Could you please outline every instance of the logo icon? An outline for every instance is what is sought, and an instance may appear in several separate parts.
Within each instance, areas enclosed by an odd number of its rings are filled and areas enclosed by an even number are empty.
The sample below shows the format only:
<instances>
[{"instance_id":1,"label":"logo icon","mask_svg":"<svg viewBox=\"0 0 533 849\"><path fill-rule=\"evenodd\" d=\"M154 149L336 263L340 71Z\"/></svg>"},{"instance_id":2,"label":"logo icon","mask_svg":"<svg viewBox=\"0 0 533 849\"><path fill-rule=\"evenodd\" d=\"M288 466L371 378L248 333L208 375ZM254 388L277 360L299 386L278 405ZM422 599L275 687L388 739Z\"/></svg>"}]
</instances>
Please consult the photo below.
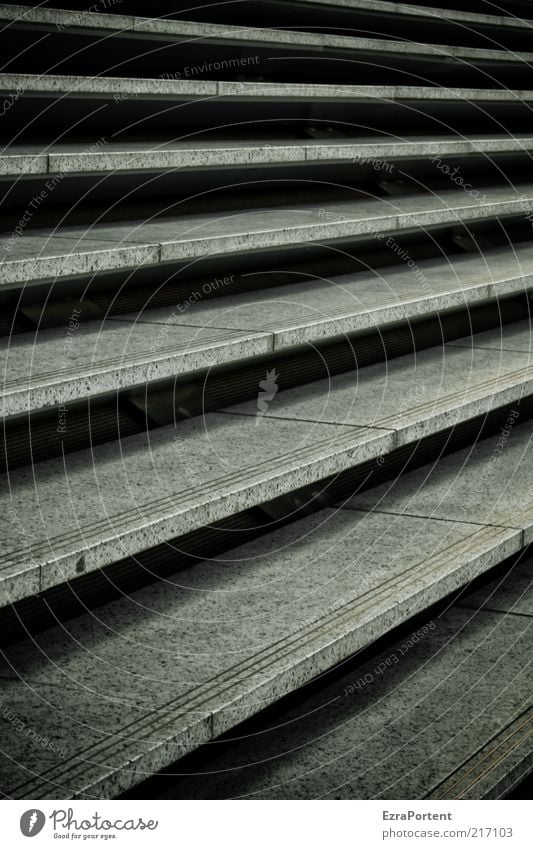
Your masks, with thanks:
<instances>
[{"instance_id":1,"label":"logo icon","mask_svg":"<svg viewBox=\"0 0 533 849\"><path fill-rule=\"evenodd\" d=\"M274 369L266 372L266 379L259 382L260 394L259 392L257 404L258 409L256 423L257 424L260 418L266 414L270 404L276 396L279 388L277 382L279 375Z\"/></svg>"},{"instance_id":2,"label":"logo icon","mask_svg":"<svg viewBox=\"0 0 533 849\"><path fill-rule=\"evenodd\" d=\"M20 828L23 835L27 837L33 837L40 833L45 824L46 818L43 812L37 809L31 809L22 814L20 821Z\"/></svg>"}]
</instances>

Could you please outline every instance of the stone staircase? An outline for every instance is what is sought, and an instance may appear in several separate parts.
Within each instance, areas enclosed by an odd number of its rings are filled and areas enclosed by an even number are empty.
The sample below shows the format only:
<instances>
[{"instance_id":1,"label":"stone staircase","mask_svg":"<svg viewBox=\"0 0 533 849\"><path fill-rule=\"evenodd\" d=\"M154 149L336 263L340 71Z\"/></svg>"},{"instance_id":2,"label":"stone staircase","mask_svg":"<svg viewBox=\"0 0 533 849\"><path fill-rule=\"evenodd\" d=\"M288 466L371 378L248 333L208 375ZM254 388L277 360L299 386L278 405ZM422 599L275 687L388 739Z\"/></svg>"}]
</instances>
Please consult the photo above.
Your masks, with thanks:
<instances>
[{"instance_id":1,"label":"stone staircase","mask_svg":"<svg viewBox=\"0 0 533 849\"><path fill-rule=\"evenodd\" d=\"M190 9L188 3L153 0L148 20L145 3L106 1L87 7L0 5L0 121L1 391L4 528L0 566L0 790L7 798L498 798L514 791L531 770L531 694L526 673L530 643L533 509L531 292L533 288L533 84L527 4L514 0L505 16L481 0L436 9L377 0L257 0Z\"/></svg>"}]
</instances>

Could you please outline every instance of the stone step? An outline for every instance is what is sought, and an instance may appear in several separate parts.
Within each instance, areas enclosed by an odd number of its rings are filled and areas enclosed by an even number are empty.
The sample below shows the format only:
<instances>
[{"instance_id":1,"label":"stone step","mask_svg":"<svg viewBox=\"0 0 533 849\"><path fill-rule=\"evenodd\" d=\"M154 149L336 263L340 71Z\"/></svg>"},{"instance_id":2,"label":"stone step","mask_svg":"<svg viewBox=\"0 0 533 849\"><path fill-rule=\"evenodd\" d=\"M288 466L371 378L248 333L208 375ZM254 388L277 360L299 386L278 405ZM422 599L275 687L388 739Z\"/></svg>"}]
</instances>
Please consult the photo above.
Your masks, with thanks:
<instances>
[{"instance_id":1,"label":"stone step","mask_svg":"<svg viewBox=\"0 0 533 849\"><path fill-rule=\"evenodd\" d=\"M403 103L407 102L426 103L441 102L490 103L509 104L533 102L533 90L510 90L503 88L465 88L442 86L312 84L202 80L172 80L156 78L134 78L103 76L12 74L0 73L0 96L12 98L14 103L23 98L52 98L56 101L74 98L83 99L112 100L118 103L129 99L155 101L159 100L182 101L210 100L214 98L227 102L265 101L373 103Z\"/></svg>"},{"instance_id":2,"label":"stone step","mask_svg":"<svg viewBox=\"0 0 533 849\"><path fill-rule=\"evenodd\" d=\"M420 159L439 160L449 157L473 158L482 155L492 157L501 154L531 154L533 147L533 137L522 133L514 136L498 136L457 138L452 136L414 137L398 141L385 141L375 136L366 138L300 142L296 139L273 138L266 141L197 141L119 142L107 139L94 143L55 143L45 146L16 143L5 147L0 154L0 178L6 179L23 176L52 175L70 176L130 171L134 172L226 168L241 168L248 166L320 164L337 163L369 165L386 172L392 169L391 162Z\"/></svg>"},{"instance_id":3,"label":"stone step","mask_svg":"<svg viewBox=\"0 0 533 849\"><path fill-rule=\"evenodd\" d=\"M0 576L1 604L17 601L170 540L374 459L379 463L391 451L506 406L512 407L533 393L533 362L523 351L505 349L506 328L500 350L440 346L278 393L277 375L267 371L258 386L257 400L160 428L11 472L5 477L6 491L3 502L9 518L4 530ZM69 429L68 409L59 415L58 426Z\"/></svg>"},{"instance_id":4,"label":"stone step","mask_svg":"<svg viewBox=\"0 0 533 849\"><path fill-rule=\"evenodd\" d=\"M233 735L235 742L221 754L222 746L213 747L211 759L196 770L177 764L138 790L145 798L182 799L426 799L441 800L502 798L527 776L532 766L530 738L533 710L528 679L530 632L533 621L533 558L529 558L497 582L492 594L497 613L483 609L455 604L403 637L363 665L348 672L339 671L334 681L268 722L257 723L251 734ZM383 829L403 830L405 822L383 822ZM520 596L519 610L513 599ZM441 827L438 822L425 827Z\"/></svg>"},{"instance_id":5,"label":"stone step","mask_svg":"<svg viewBox=\"0 0 533 849\"><path fill-rule=\"evenodd\" d=\"M245 252L303 246L314 243L347 241L359 238L376 238L380 245L386 234L447 224L454 225L506 216L531 216L533 208L533 185L527 183L511 187L490 188L483 192L469 188L443 190L438 194L424 193L383 198L369 197L360 192L358 200L310 204L294 193L294 203L273 208L240 210L155 219L147 223L139 221L98 224L89 227L67 226L50 230L23 230L0 237L0 253L3 263L2 287L53 279L68 278L190 260L202 257L241 254Z\"/></svg>"},{"instance_id":6,"label":"stone step","mask_svg":"<svg viewBox=\"0 0 533 849\"><path fill-rule=\"evenodd\" d=\"M66 316L64 327L37 331L0 339L0 365L5 377L0 393L0 416L7 418L177 376L181 376L274 351L279 351L305 344L324 343L360 331L379 328L391 323L410 321L420 317L533 289L533 248L526 245L485 253L482 264L477 255L464 255L407 263L400 269L394 266L371 272L345 274L330 279L298 280L293 284L201 302L201 294L169 309L146 310L139 314L109 320L82 322L83 302Z\"/></svg>"},{"instance_id":7,"label":"stone step","mask_svg":"<svg viewBox=\"0 0 533 849\"><path fill-rule=\"evenodd\" d=\"M339 10L350 15L353 21L357 20L357 13L372 13L392 16L398 18L423 18L428 25L435 19L468 23L469 24L527 29L533 25L532 21L519 16L527 10L529 4L520 4L520 12L509 13L490 3L478 11L460 9L460 0L443 4L438 8L420 3L400 3L389 0L270 0L262 6L270 5L272 19L279 18L283 9L291 7L298 11L304 25L306 12L321 6L325 13ZM125 14L118 14L113 4L94 11L82 7L78 10L46 9L35 8L30 4L15 6L17 16L29 22L45 21L78 27L84 24L86 28L104 26L106 18L120 30L126 25L142 24L144 17L129 11ZM167 12L160 15L173 21L175 15L188 14L193 17L198 10L185 3L157 3L158 7L168 5ZM11 20L11 6L3 3L0 8L3 19ZM121 7L132 10L140 3L122 2ZM246 4L241 4L240 14L248 17Z\"/></svg>"},{"instance_id":8,"label":"stone step","mask_svg":"<svg viewBox=\"0 0 533 849\"><path fill-rule=\"evenodd\" d=\"M386 498L374 509L323 510L213 560L197 564L164 581L152 585L5 650L2 668L2 723L23 722L40 745L23 734L6 734L2 782L5 794L15 798L63 798L116 796L200 745L214 739L347 658L520 551L531 532L532 494L526 478L531 475L530 426L526 422L513 430L514 450L501 469L514 493L497 525L490 522L490 508L499 501L501 486L483 495L487 511L481 519L467 508L454 520L436 510L431 515L392 515ZM519 640L530 617L484 611L475 616L465 606L452 607L417 639L412 638L398 665L380 657L319 703L320 714L306 712L280 733L310 729L310 761L318 766L313 740L317 728L336 728L342 741L365 739L361 777L337 787L335 758L327 758L326 777L330 793L416 797L429 792L521 714L527 681ZM476 459L493 451L498 436L478 443L462 464L472 500L483 481L484 464ZM314 796L313 777L297 782L303 771L296 765L292 783L279 786L272 792ZM246 774L252 792L268 792L271 763ZM374 734L385 759L394 757L394 768L381 770L375 747L368 748L368 734ZM416 733L427 727L434 744L421 746L432 758L421 762ZM433 466L423 470L419 501L431 496ZM472 720L455 741L458 711ZM398 747L396 734L379 733L389 723L406 733ZM443 486L453 492L455 468ZM508 611L509 596L495 604ZM305 756L307 749L295 748L292 756ZM365 783L372 767L373 783ZM357 688L361 676L368 686ZM465 504L464 489L457 498ZM460 692L461 706L453 707ZM474 722L481 709L483 721ZM439 699L431 694L438 685Z\"/></svg>"},{"instance_id":9,"label":"stone step","mask_svg":"<svg viewBox=\"0 0 533 849\"><path fill-rule=\"evenodd\" d=\"M104 39L112 37L113 51L119 51L122 39L155 40L160 42L181 44L188 49L200 50L219 45L246 49L265 48L284 51L305 50L305 56L324 59L330 56L354 60L359 54L384 60L395 57L412 61L416 58L440 62L455 59L463 64L462 71L467 71L466 62L471 66L491 64L493 72L498 73L493 63L519 64L530 63L533 58L532 52L507 52L501 49L495 49L453 45L429 44L372 37L368 38L284 29L273 29L262 27L248 27L159 18L144 18L135 16L95 13L84 15L79 12L44 8L29 9L25 7L0 5L0 21L6 22L5 34L13 34L15 25L35 26L39 31L92 34L99 39L103 50L107 46ZM245 56L222 61L221 70L233 70L238 73L254 64L247 62ZM176 76L195 76L193 68L187 73L184 67ZM211 72L206 69L197 73Z\"/></svg>"}]
</instances>

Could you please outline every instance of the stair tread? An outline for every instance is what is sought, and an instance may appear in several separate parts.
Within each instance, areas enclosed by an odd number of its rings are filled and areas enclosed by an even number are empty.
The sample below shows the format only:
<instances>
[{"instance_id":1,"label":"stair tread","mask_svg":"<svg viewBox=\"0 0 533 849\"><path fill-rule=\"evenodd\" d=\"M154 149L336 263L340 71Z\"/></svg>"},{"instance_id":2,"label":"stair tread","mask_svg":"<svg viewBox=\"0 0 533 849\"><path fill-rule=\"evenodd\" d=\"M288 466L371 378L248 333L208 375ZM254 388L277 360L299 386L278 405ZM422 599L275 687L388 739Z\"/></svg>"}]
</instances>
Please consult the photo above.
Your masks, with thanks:
<instances>
[{"instance_id":1,"label":"stair tread","mask_svg":"<svg viewBox=\"0 0 533 849\"><path fill-rule=\"evenodd\" d=\"M64 327L19 335L1 340L0 353L0 366L6 378L0 391L0 413L4 418L97 395L192 372L266 353L272 349L272 333L235 331L207 327L199 328L167 324L159 334L149 324L105 321L94 321L76 326L79 316L74 315L74 322L66 317Z\"/></svg>"},{"instance_id":2,"label":"stair tread","mask_svg":"<svg viewBox=\"0 0 533 849\"><path fill-rule=\"evenodd\" d=\"M34 768L36 756L48 773L32 779L25 769L17 734L9 737L10 755L20 763L15 773L9 768L9 794L23 798L64 798L65 793L117 793L140 780L144 775L225 731L337 663L522 548L522 533L515 529L457 521L400 516L391 520L389 513L346 510L325 510L238 548L220 558L197 565L121 599L6 650L1 669L4 705L20 705L21 691L28 690L42 698L43 727L54 728L55 745L67 753L62 759L49 750L31 756ZM47 712L58 712L64 695L67 707L76 692L80 699L75 722L86 723L86 703L90 736L72 735L72 716L56 731L57 721L47 726ZM493 733L517 697L499 688L498 709L491 712L490 729ZM408 679L419 659L414 648L394 670ZM447 644L450 629L439 620L436 632L439 643ZM507 658L505 675L515 674L521 658ZM469 662L459 670L466 681L474 667ZM116 705L124 711L122 727L117 730ZM106 705L94 730L95 706ZM455 615L467 622L472 613L461 608ZM506 639L515 627L506 616ZM440 699L430 709L438 714L444 702ZM452 693L446 688L442 695L449 705ZM482 623L493 614L483 613L475 621ZM476 630L467 639L477 642Z\"/></svg>"},{"instance_id":3,"label":"stair tread","mask_svg":"<svg viewBox=\"0 0 533 849\"><path fill-rule=\"evenodd\" d=\"M326 280L295 277L296 283L255 292L247 292L202 303L202 290L176 306L79 324L84 312L81 302L78 314L66 315L64 327L29 332L0 340L0 367L5 376L0 393L0 413L6 418L30 410L35 410L198 370L306 343L313 343L376 327L523 291L533 286L533 248L519 246L513 250L499 249L485 255L483 264L475 254L420 261L414 269L389 267L375 271L341 275ZM469 339L459 340L458 345L470 344ZM221 290L232 288L230 279Z\"/></svg>"},{"instance_id":4,"label":"stair tread","mask_svg":"<svg viewBox=\"0 0 533 849\"><path fill-rule=\"evenodd\" d=\"M293 99L301 102L318 100L403 102L412 100L419 101L448 101L521 103L533 101L533 91L519 89L440 86L317 84L313 83L217 81L205 80L172 80L153 78L38 74L0 73L0 93L12 94L18 92L23 96L53 95L59 100L79 95L118 99L133 97L140 99L219 99L239 100L267 98L276 100Z\"/></svg>"},{"instance_id":5,"label":"stair tread","mask_svg":"<svg viewBox=\"0 0 533 849\"><path fill-rule=\"evenodd\" d=\"M375 53L392 53L414 55L486 60L512 62L531 61L533 53L525 51L515 51L509 52L499 49L425 43L373 37L365 37L305 31L288 28L252 27L160 18L114 15L93 13L89 16L74 11L66 12L56 9L29 9L18 6L0 6L0 19L12 23L21 22L64 27L79 28L85 32L93 27L99 34L105 29L111 37L139 35L191 41L199 46L205 43L264 45L292 48L300 46L318 51L360 51Z\"/></svg>"},{"instance_id":6,"label":"stair tread","mask_svg":"<svg viewBox=\"0 0 533 849\"><path fill-rule=\"evenodd\" d=\"M308 140L301 142L296 139L273 138L266 140L199 141L195 139L176 141L163 140L155 142L114 141L106 139L101 143L54 143L45 147L24 143L9 144L0 154L0 176L49 174L73 175L88 172L208 167L295 163L325 161L361 160L366 161L429 156L467 155L479 153L496 154L500 152L524 152L533 149L533 137L525 133L513 136L469 136L459 139L448 136L418 137L390 140L372 136L366 138L330 140Z\"/></svg>"},{"instance_id":7,"label":"stair tread","mask_svg":"<svg viewBox=\"0 0 533 849\"><path fill-rule=\"evenodd\" d=\"M357 669L337 678L335 682L240 740L229 751L217 757L216 747L208 764L180 779L180 768L159 783L159 798L352 799L435 799L494 798L514 786L517 766L531 754L525 738L531 721L528 675L530 618L465 610L456 604ZM532 558L514 570L529 587L527 594L531 605ZM520 751L513 753L521 729L523 743ZM384 824L395 829L395 823Z\"/></svg>"},{"instance_id":8,"label":"stair tread","mask_svg":"<svg viewBox=\"0 0 533 849\"><path fill-rule=\"evenodd\" d=\"M522 353L442 346L276 394L275 383L264 412L258 385L258 401L121 440L119 444L106 444L10 473L5 501L11 519L4 534L0 583L5 601L25 597L148 548L391 451L395 447L409 443L533 393L533 369ZM526 524L533 535L533 514Z\"/></svg>"},{"instance_id":9,"label":"stair tread","mask_svg":"<svg viewBox=\"0 0 533 849\"><path fill-rule=\"evenodd\" d=\"M533 514L529 498L532 474L530 441L532 424L526 420L522 425L515 409L510 403L508 424L500 433L469 448L439 459L432 471L430 484L421 488L428 470L414 470L393 481L356 496L349 502L354 508L364 510L385 509L392 514L403 514L430 517L434 514L451 521L468 516L470 521L517 527L524 530L524 545L533 541ZM476 488L472 488L472 481L481 474L481 480Z\"/></svg>"},{"instance_id":10,"label":"stair tread","mask_svg":"<svg viewBox=\"0 0 533 849\"><path fill-rule=\"evenodd\" d=\"M517 187L497 187L473 194L462 189L446 189L437 194L419 194L381 198L361 194L357 200L316 203L304 202L305 195L295 192L293 204L270 208L165 217L148 222L136 221L94 225L90 227L69 226L52 230L29 231L0 237L0 252L3 256L3 285L47 278L85 274L92 272L153 265L203 256L299 245L320 241L333 241L440 224L491 218L497 215L530 214L533 207L533 184L525 183Z\"/></svg>"},{"instance_id":11,"label":"stair tread","mask_svg":"<svg viewBox=\"0 0 533 849\"><path fill-rule=\"evenodd\" d=\"M521 18L515 15L491 14L447 8L443 9L404 3L390 2L390 0L297 0L303 6L307 3L314 5L330 6L348 9L379 12L401 16L436 18L440 20L458 21L495 26L506 26L522 29L527 29L533 27L533 21ZM15 16L23 17L27 22L40 22L44 20L54 23L69 25L84 24L86 28L114 28L118 30L141 27L145 25L146 17L91 12L90 16L75 10L29 8L24 6L15 6L0 4L0 15L3 20L10 20ZM222 25L191 21L181 22L162 18L162 23L179 27L183 24L198 27L220 27Z\"/></svg>"}]
</instances>

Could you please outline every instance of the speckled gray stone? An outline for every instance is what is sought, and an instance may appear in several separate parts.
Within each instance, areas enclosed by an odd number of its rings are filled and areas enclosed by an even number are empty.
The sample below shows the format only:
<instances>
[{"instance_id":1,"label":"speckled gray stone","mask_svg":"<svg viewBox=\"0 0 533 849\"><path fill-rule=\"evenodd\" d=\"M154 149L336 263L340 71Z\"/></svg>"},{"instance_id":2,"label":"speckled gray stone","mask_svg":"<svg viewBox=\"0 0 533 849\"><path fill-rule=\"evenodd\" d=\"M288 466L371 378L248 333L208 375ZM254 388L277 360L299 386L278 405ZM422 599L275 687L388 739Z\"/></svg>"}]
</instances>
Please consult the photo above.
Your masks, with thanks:
<instances>
[{"instance_id":1,"label":"speckled gray stone","mask_svg":"<svg viewBox=\"0 0 533 849\"><path fill-rule=\"evenodd\" d=\"M150 432L55 459L10 474L2 505L12 518L4 527L0 576L3 603L28 595L26 580L16 581L20 572L34 584L37 575L42 590L208 524L385 453L393 447L394 435L391 431L318 425L302 430L300 422L211 414ZM69 430L68 410L57 424Z\"/></svg>"},{"instance_id":2,"label":"speckled gray stone","mask_svg":"<svg viewBox=\"0 0 533 849\"><path fill-rule=\"evenodd\" d=\"M189 81L154 78L136 78L101 76L60 75L46 74L41 75L25 74L0 74L0 93L20 92L21 95L70 97L75 96L117 99L137 98L142 99L181 98L185 99L207 97L214 97L217 93L217 82L198 80Z\"/></svg>"},{"instance_id":3,"label":"speckled gray stone","mask_svg":"<svg viewBox=\"0 0 533 849\"><path fill-rule=\"evenodd\" d=\"M352 499L350 505L360 509L385 511L391 514L402 514L454 520L461 520L518 528L524 530L524 545L533 541L533 508L531 490L533 471L533 453L531 449L531 424L528 420L522 424L513 414L514 407L510 404L508 425L501 433L478 442L475 446L439 459L438 464L411 472L390 483L379 486Z\"/></svg>"},{"instance_id":4,"label":"speckled gray stone","mask_svg":"<svg viewBox=\"0 0 533 849\"><path fill-rule=\"evenodd\" d=\"M522 712L524 701L529 699L527 619L484 613L476 614L455 607L401 640L388 650L301 702L295 708L236 743L223 756L216 756L195 775L167 780L159 788L162 798L358 799L423 799L492 737L507 727Z\"/></svg>"},{"instance_id":5,"label":"speckled gray stone","mask_svg":"<svg viewBox=\"0 0 533 849\"><path fill-rule=\"evenodd\" d=\"M166 218L144 223L138 221L96 225L90 228L66 227L56 231L41 231L37 234L0 238L0 254L3 258L2 285L51 277L71 276L90 272L167 262L209 255L226 254L322 241L332 241L374 234L379 242L386 242L386 233L447 222L457 223L532 210L533 206L533 186L524 183L519 196L513 188L496 188L475 199L462 190L443 191L439 197L423 195L389 198L365 198L337 203L309 204L295 196L295 204L271 209L254 209L243 212L185 215L178 218Z\"/></svg>"},{"instance_id":6,"label":"speckled gray stone","mask_svg":"<svg viewBox=\"0 0 533 849\"><path fill-rule=\"evenodd\" d=\"M191 21L172 20L167 18L149 18L47 9L29 9L18 6L11 7L2 5L0 9L0 19L11 22L22 20L44 25L54 25L62 28L105 29L127 35L138 34L144 37L151 36L168 40L191 40L198 44L215 41L227 45L243 44L249 46L257 45L293 49L300 46L312 49L317 52L356 51L417 55L456 56L474 61L487 59L512 61L529 60L532 55L527 53L506 53L502 50L398 41L383 39L335 35L328 33L237 26Z\"/></svg>"},{"instance_id":7,"label":"speckled gray stone","mask_svg":"<svg viewBox=\"0 0 533 849\"><path fill-rule=\"evenodd\" d=\"M457 88L442 86L390 86L249 82L162 79L158 78L92 77L58 75L0 74L0 93L19 93L36 96L88 97L118 99L122 98L157 99L190 99L216 97L221 99L238 100L256 99L313 101L330 100L353 102L378 101L392 102L401 101L455 101L460 100L490 102L529 102L533 100L533 91L525 90L466 88Z\"/></svg>"},{"instance_id":8,"label":"speckled gray stone","mask_svg":"<svg viewBox=\"0 0 533 849\"><path fill-rule=\"evenodd\" d=\"M36 235L34 231L19 236L0 236L0 261L2 265L1 287L33 280L42 280L63 276L88 274L122 268L128 268L158 264L160 251L159 245L143 243L140 239L138 244L118 243L114 244L104 238L98 239L80 234L73 237L59 233L55 235L49 234Z\"/></svg>"},{"instance_id":9,"label":"speckled gray stone","mask_svg":"<svg viewBox=\"0 0 533 849\"><path fill-rule=\"evenodd\" d=\"M359 10L368 10L374 12L382 12L399 16L436 17L441 20L460 21L481 25L504 26L511 26L530 29L533 25L532 21L509 15L496 15L451 9L433 8L429 6L391 2L387 0L300 0L300 2Z\"/></svg>"},{"instance_id":10,"label":"speckled gray stone","mask_svg":"<svg viewBox=\"0 0 533 849\"><path fill-rule=\"evenodd\" d=\"M465 799L499 799L504 797L530 775L533 764L533 755L531 747L531 727L533 719L533 708L529 707L512 723L504 728L457 770L430 793L427 798L436 800Z\"/></svg>"},{"instance_id":11,"label":"speckled gray stone","mask_svg":"<svg viewBox=\"0 0 533 849\"><path fill-rule=\"evenodd\" d=\"M184 27L192 29L183 29L184 33L197 31L191 28L198 28L198 33L208 33L216 27L223 31L243 28L192 22L172 21L161 21L123 15L100 14L96 12L80 12L55 9L48 10L39 8L33 9L23 6L13 6L2 4L0 8L1 20L11 20L15 17L23 17L29 21L42 22L74 26L82 24L87 28L106 27L106 19L110 19L107 26L113 26L118 29L128 29L133 24L136 30L153 26L156 31L175 23L178 30ZM529 28L533 25L531 21L524 20L517 16L482 14L475 12L450 9L437 9L382 0L299 0L303 3L307 2L353 9L384 12L398 16L435 17L452 21L461 21L481 25L508 26L522 28ZM285 31L274 30L285 35ZM286 35L294 35L291 31Z\"/></svg>"},{"instance_id":12,"label":"speckled gray stone","mask_svg":"<svg viewBox=\"0 0 533 849\"><path fill-rule=\"evenodd\" d=\"M109 139L96 150L91 149L91 145L82 143L57 143L46 148L46 152L35 146L16 143L5 148L0 155L0 176L36 173L58 173L65 175L88 172L135 170L189 169L207 167L237 167L246 164L282 164L288 162L322 161L383 162L420 157L486 154L492 155L501 152L532 151L533 140L530 136L518 134L512 137L488 137L457 139L438 135L430 140L414 136L402 141L382 141L372 137L362 138L349 142L345 140L319 141L302 143L294 139L274 139L267 143L237 141L225 142L174 142L163 139L159 143L133 142L117 142Z\"/></svg>"},{"instance_id":13,"label":"speckled gray stone","mask_svg":"<svg viewBox=\"0 0 533 849\"><path fill-rule=\"evenodd\" d=\"M13 798L30 798L35 794L43 798L102 798L113 797L163 767L171 756L180 757L210 739L210 723L208 714L198 712L190 716L183 713L176 719L161 705L157 710L148 710L141 700L137 703L131 692L121 692L112 685L105 694L97 684L82 682L58 687L27 680L3 678L0 683L0 780L3 793Z\"/></svg>"},{"instance_id":14,"label":"speckled gray stone","mask_svg":"<svg viewBox=\"0 0 533 849\"><path fill-rule=\"evenodd\" d=\"M131 318L171 326L175 323L198 327L223 327L236 330L273 332L275 349L322 340L398 321L404 321L454 307L462 307L486 299L527 290L533 285L533 250L529 248L513 249L499 249L484 255L482 262L477 255L460 255L418 262L414 269L390 267L329 278L311 280L296 274L294 284L225 297L215 302L198 300L184 307L142 311Z\"/></svg>"},{"instance_id":15,"label":"speckled gray stone","mask_svg":"<svg viewBox=\"0 0 533 849\"><path fill-rule=\"evenodd\" d=\"M489 350L514 351L524 353L524 364L530 363L533 357L531 324L529 320L514 322L489 331L479 333L474 336L460 339L452 343L454 346L482 348Z\"/></svg>"},{"instance_id":16,"label":"speckled gray stone","mask_svg":"<svg viewBox=\"0 0 533 849\"><path fill-rule=\"evenodd\" d=\"M27 6L0 4L0 20L52 25L59 28L80 26L86 29L96 28L97 29L126 30L133 27L133 16L94 12L89 10L82 10L50 9L39 6L34 8Z\"/></svg>"},{"instance_id":17,"label":"speckled gray stone","mask_svg":"<svg viewBox=\"0 0 533 849\"><path fill-rule=\"evenodd\" d=\"M119 322L91 322L79 324L84 312L81 306L81 312L69 320L70 312L65 311L65 326L57 329L24 334L0 340L0 370L4 377L0 391L0 415L5 418L30 410L35 410L137 385L265 353L272 349L272 335L268 333L241 332L173 326L158 328L148 324Z\"/></svg>"},{"instance_id":18,"label":"speckled gray stone","mask_svg":"<svg viewBox=\"0 0 533 849\"><path fill-rule=\"evenodd\" d=\"M533 557L529 557L525 561L510 566L508 571L492 582L473 592L466 595L459 605L473 609L480 609L493 610L498 612L519 614L533 617L533 595L530 591L533 579Z\"/></svg>"},{"instance_id":19,"label":"speckled gray stone","mask_svg":"<svg viewBox=\"0 0 533 849\"><path fill-rule=\"evenodd\" d=\"M309 423L301 430L315 422L323 422L395 429L399 445L414 441L506 404L513 404L518 399L533 393L533 365L528 367L520 353L487 351L483 349L466 350L461 347L436 347L321 380L283 392L273 399L264 415L265 418L293 419ZM256 415L256 405L248 401L230 409L245 415Z\"/></svg>"},{"instance_id":20,"label":"speckled gray stone","mask_svg":"<svg viewBox=\"0 0 533 849\"><path fill-rule=\"evenodd\" d=\"M183 740L190 733L196 744L205 732L205 714L210 714L213 737L326 669L518 549L521 537L517 532L465 524L400 518L391 523L389 516L326 510L230 552L218 560L196 565L169 578L5 650L0 675L39 692L45 685L66 691L107 694L98 698L126 707L126 715L134 707L153 719L150 732L171 764L173 747L163 748L169 720L174 736L181 730L175 715L181 710ZM135 728L142 724L144 714L130 731L126 720L123 761L128 773ZM100 746L83 748L86 759L98 766ZM48 785L35 780L30 797L42 797ZM117 782L134 784L140 777L124 775ZM93 771L84 781L103 781ZM201 731L194 730L196 716ZM11 683L4 690L9 697Z\"/></svg>"}]
</instances>

